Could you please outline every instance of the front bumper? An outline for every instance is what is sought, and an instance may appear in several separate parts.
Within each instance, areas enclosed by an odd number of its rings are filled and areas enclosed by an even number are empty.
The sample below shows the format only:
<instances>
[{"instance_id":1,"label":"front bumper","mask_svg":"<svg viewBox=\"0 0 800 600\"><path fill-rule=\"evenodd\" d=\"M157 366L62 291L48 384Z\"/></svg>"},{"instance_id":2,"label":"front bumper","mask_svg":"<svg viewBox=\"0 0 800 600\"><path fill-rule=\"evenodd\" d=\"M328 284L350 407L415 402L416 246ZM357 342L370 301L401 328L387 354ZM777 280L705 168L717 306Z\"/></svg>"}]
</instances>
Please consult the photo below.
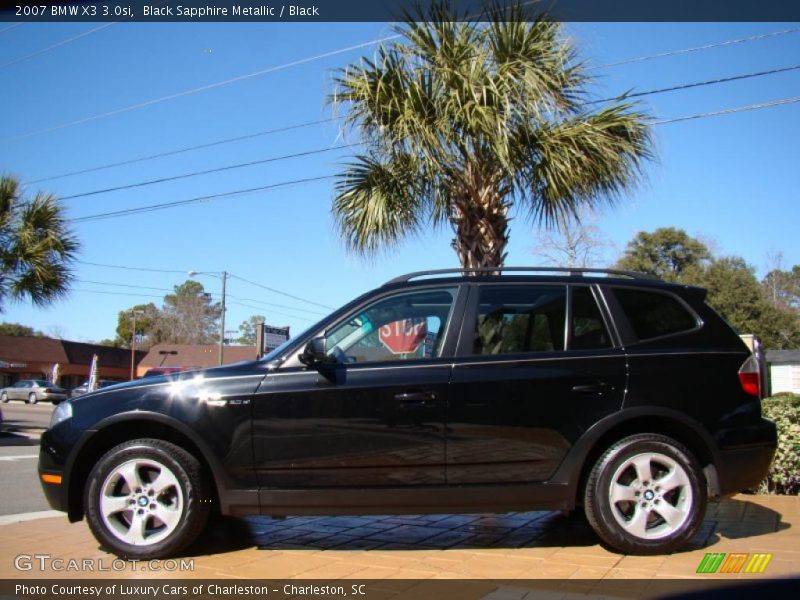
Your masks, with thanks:
<instances>
[{"instance_id":1,"label":"front bumper","mask_svg":"<svg viewBox=\"0 0 800 600\"><path fill-rule=\"evenodd\" d=\"M55 510L67 512L69 505L69 483L65 467L65 461L66 457L63 451L59 449L58 438L58 432L54 436L54 431L59 429L59 425L54 428L46 431L41 435L38 467L39 479L44 494L50 506Z\"/></svg>"},{"instance_id":2,"label":"front bumper","mask_svg":"<svg viewBox=\"0 0 800 600\"><path fill-rule=\"evenodd\" d=\"M767 475L777 448L777 429L773 422L762 418L759 423L750 427L731 430L724 432L718 437L720 450L717 470L719 481L719 495L724 496L756 488Z\"/></svg>"}]
</instances>

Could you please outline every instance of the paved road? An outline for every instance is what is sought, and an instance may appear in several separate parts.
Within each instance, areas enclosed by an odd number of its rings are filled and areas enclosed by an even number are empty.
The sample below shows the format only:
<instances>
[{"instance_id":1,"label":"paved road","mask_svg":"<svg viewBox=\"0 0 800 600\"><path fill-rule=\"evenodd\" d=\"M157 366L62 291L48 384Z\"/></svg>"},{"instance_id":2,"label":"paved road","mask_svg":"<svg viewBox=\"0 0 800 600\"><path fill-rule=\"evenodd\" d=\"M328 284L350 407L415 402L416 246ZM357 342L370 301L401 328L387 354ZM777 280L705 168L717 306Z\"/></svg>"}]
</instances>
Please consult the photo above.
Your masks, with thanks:
<instances>
[{"instance_id":1,"label":"paved road","mask_svg":"<svg viewBox=\"0 0 800 600\"><path fill-rule=\"evenodd\" d=\"M31 405L20 402L12 401L4 404L0 404L0 408L3 412L4 421L2 427L2 431L9 432L14 432L27 431L33 434L39 434L48 427L52 411L54 407L49 403L42 403Z\"/></svg>"},{"instance_id":2,"label":"paved road","mask_svg":"<svg viewBox=\"0 0 800 600\"><path fill-rule=\"evenodd\" d=\"M0 428L0 516L46 510L50 508L42 493L37 474L38 442L39 435L48 426L53 407L50 403L31 405L15 402L0 405L5 420Z\"/></svg>"}]
</instances>

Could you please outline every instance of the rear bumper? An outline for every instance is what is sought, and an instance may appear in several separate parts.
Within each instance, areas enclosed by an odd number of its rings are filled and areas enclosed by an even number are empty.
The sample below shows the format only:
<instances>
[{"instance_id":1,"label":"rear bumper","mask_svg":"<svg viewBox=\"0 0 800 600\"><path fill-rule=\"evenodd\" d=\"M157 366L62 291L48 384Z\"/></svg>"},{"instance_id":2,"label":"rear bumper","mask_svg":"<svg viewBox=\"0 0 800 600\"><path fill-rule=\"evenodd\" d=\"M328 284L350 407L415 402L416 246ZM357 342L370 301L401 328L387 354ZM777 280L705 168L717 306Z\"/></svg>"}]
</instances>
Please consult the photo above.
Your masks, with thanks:
<instances>
[{"instance_id":1,"label":"rear bumper","mask_svg":"<svg viewBox=\"0 0 800 600\"><path fill-rule=\"evenodd\" d=\"M767 475L777 448L777 430L774 422L761 418L759 423L751 427L722 432L718 437L719 443L719 460L716 466L719 480L719 495L724 496L750 489L756 488Z\"/></svg>"}]
</instances>

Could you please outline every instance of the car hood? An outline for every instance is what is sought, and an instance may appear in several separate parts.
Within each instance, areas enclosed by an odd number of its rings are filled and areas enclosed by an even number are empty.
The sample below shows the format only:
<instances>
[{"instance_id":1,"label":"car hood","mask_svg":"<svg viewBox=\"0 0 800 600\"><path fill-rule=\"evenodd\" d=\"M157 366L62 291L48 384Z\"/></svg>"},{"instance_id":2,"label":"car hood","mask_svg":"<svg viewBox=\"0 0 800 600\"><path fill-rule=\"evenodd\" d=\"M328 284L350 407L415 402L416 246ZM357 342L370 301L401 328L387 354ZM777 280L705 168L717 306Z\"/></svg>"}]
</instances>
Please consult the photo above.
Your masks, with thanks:
<instances>
[{"instance_id":1,"label":"car hood","mask_svg":"<svg viewBox=\"0 0 800 600\"><path fill-rule=\"evenodd\" d=\"M251 374L255 375L261 373L266 374L267 370L266 365L263 361L241 361L241 362L203 369L153 376L108 386L79 396L70 400L76 407L106 398L110 399L114 396L125 395L129 392L139 389L145 390L172 384L179 381L186 381L201 378L208 382L219 379Z\"/></svg>"}]
</instances>

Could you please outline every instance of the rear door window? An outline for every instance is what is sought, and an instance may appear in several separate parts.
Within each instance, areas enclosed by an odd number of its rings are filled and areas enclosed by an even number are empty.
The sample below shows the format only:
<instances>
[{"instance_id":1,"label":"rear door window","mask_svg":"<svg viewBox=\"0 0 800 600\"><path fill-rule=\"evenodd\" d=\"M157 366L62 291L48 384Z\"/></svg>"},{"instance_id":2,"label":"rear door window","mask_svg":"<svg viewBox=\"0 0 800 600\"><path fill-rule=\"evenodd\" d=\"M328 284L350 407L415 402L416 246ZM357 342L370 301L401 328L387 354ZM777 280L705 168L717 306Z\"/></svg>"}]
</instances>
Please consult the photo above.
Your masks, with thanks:
<instances>
[{"instance_id":1,"label":"rear door window","mask_svg":"<svg viewBox=\"0 0 800 600\"><path fill-rule=\"evenodd\" d=\"M615 288L614 293L630 323L636 336L641 341L664 336L688 331L696 328L698 324L696 317L692 314L672 295L658 292L624 288Z\"/></svg>"},{"instance_id":2,"label":"rear door window","mask_svg":"<svg viewBox=\"0 0 800 600\"><path fill-rule=\"evenodd\" d=\"M589 288L585 286L574 286L572 290L572 314L570 350L587 350L608 348L612 346L610 337L606 328L598 306Z\"/></svg>"},{"instance_id":3,"label":"rear door window","mask_svg":"<svg viewBox=\"0 0 800 600\"><path fill-rule=\"evenodd\" d=\"M562 351L564 347L566 287L561 285L525 286L516 285L512 286L480 286L478 313L474 334L473 355L490 355Z\"/></svg>"}]
</instances>

